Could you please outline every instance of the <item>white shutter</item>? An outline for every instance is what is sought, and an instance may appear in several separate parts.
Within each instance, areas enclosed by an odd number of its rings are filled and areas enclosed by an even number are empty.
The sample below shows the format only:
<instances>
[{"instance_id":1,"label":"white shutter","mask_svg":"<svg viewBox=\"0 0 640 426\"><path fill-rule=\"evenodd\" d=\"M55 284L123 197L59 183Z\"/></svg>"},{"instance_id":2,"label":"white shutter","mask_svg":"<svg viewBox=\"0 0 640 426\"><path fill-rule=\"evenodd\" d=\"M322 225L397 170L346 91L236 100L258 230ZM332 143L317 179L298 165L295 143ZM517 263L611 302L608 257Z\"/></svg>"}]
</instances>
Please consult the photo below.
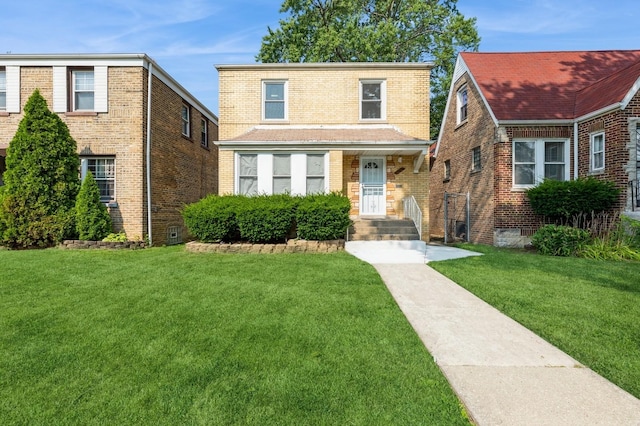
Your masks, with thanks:
<instances>
[{"instance_id":1,"label":"white shutter","mask_svg":"<svg viewBox=\"0 0 640 426\"><path fill-rule=\"evenodd\" d=\"M67 112L67 71L66 67L62 66L53 66L53 112Z\"/></svg>"},{"instance_id":2,"label":"white shutter","mask_svg":"<svg viewBox=\"0 0 640 426\"><path fill-rule=\"evenodd\" d=\"M20 113L20 66L7 66L6 69L6 112L13 113Z\"/></svg>"},{"instance_id":3,"label":"white shutter","mask_svg":"<svg viewBox=\"0 0 640 426\"><path fill-rule=\"evenodd\" d=\"M96 112L108 112L108 77L107 79L108 71L108 66L96 66L94 69L94 108Z\"/></svg>"}]
</instances>

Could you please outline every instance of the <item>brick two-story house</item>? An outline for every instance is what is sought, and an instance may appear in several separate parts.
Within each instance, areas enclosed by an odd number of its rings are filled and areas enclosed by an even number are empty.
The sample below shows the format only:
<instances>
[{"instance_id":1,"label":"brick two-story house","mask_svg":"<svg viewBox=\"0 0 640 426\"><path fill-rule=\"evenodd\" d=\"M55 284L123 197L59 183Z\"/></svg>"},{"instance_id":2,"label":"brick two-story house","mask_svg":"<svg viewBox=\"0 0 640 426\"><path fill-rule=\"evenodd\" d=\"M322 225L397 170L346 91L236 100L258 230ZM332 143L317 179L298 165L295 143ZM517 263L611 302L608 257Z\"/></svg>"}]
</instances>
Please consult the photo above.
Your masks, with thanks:
<instances>
[{"instance_id":1,"label":"brick two-story house","mask_svg":"<svg viewBox=\"0 0 640 426\"><path fill-rule=\"evenodd\" d=\"M431 194L431 231L433 235L461 236L478 243L523 246L542 222L531 210L525 191L545 179L567 180L587 176L614 181L622 191L618 206L620 210L634 210L638 204L637 193L640 161L637 148L640 118L640 50L627 51L524 52L520 53L461 53L458 58L450 90L444 119L435 150L430 178ZM469 209L466 218L454 204L463 202L468 193Z\"/></svg>"},{"instance_id":2,"label":"brick two-story house","mask_svg":"<svg viewBox=\"0 0 640 426\"><path fill-rule=\"evenodd\" d=\"M99 184L102 200L107 204L116 231L125 231L129 238L149 238L154 245L179 243L187 233L179 211L184 204L194 202L208 194L217 192L217 148L214 143L218 135L218 118L145 54L13 55L0 55L0 171L4 171L6 151L23 115L23 107L30 95L38 88L50 107L65 122L76 142L81 160L81 178L90 170Z\"/></svg>"},{"instance_id":3,"label":"brick two-story house","mask_svg":"<svg viewBox=\"0 0 640 426\"><path fill-rule=\"evenodd\" d=\"M426 232L428 220L428 178L429 112L429 80L431 65L424 63L286 63L280 64L218 65L220 94L219 193L260 194L282 193L301 194L342 190L352 201L351 216L377 216L404 217L403 199L413 196L423 213L422 227Z\"/></svg>"}]
</instances>

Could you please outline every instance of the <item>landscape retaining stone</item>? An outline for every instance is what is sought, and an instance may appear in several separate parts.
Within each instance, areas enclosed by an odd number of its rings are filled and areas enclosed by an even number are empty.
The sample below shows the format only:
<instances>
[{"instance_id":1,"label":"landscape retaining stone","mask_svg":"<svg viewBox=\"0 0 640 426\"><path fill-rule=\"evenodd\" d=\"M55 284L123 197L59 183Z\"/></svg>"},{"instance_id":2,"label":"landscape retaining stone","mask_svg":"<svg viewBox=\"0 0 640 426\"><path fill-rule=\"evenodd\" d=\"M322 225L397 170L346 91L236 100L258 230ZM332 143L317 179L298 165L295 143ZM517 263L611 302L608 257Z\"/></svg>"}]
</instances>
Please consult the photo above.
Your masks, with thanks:
<instances>
[{"instance_id":1,"label":"landscape retaining stone","mask_svg":"<svg viewBox=\"0 0 640 426\"><path fill-rule=\"evenodd\" d=\"M290 239L287 243L277 244L255 244L241 243L237 244L219 243L204 243L195 241L186 243L186 250L190 252L209 253L252 253L256 254L285 253L325 253L336 252L344 250L345 244L345 240L317 241L313 241Z\"/></svg>"}]
</instances>

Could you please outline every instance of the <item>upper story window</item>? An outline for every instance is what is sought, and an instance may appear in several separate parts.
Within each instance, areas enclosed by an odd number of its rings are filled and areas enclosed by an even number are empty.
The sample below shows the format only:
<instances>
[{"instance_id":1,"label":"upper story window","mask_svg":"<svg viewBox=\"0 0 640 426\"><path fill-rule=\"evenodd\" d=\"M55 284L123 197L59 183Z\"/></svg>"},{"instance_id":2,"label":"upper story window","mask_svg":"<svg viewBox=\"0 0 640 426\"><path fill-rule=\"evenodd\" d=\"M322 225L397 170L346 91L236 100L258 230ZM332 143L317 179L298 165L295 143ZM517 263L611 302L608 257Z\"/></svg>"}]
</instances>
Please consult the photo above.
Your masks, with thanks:
<instances>
[{"instance_id":1,"label":"upper story window","mask_svg":"<svg viewBox=\"0 0 640 426\"><path fill-rule=\"evenodd\" d=\"M285 120L287 116L287 81L263 81L263 120Z\"/></svg>"},{"instance_id":2,"label":"upper story window","mask_svg":"<svg viewBox=\"0 0 640 426\"><path fill-rule=\"evenodd\" d=\"M0 67L0 111L6 111L6 96L7 92L6 77L6 70L4 67Z\"/></svg>"},{"instance_id":3,"label":"upper story window","mask_svg":"<svg viewBox=\"0 0 640 426\"><path fill-rule=\"evenodd\" d=\"M386 118L386 85L384 80L362 80L360 83L360 118L363 120L382 120Z\"/></svg>"},{"instance_id":4,"label":"upper story window","mask_svg":"<svg viewBox=\"0 0 640 426\"><path fill-rule=\"evenodd\" d=\"M444 175L443 177L444 181L449 181L451 178L451 164L450 160L445 160L444 163Z\"/></svg>"},{"instance_id":5,"label":"upper story window","mask_svg":"<svg viewBox=\"0 0 640 426\"><path fill-rule=\"evenodd\" d=\"M547 140L522 140L513 142L513 183L514 187L518 187L525 188L534 186L545 179L550 179L562 181L569 179L569 143L565 140L561 141Z\"/></svg>"},{"instance_id":6,"label":"upper story window","mask_svg":"<svg viewBox=\"0 0 640 426\"><path fill-rule=\"evenodd\" d=\"M457 125L467 120L468 114L467 116L468 93L468 89L466 85L458 89L457 96Z\"/></svg>"},{"instance_id":7,"label":"upper story window","mask_svg":"<svg viewBox=\"0 0 640 426\"><path fill-rule=\"evenodd\" d=\"M590 171L600 171L604 170L605 166L605 132L599 132L590 135Z\"/></svg>"},{"instance_id":8,"label":"upper story window","mask_svg":"<svg viewBox=\"0 0 640 426\"><path fill-rule=\"evenodd\" d=\"M81 160L81 178L84 179L88 172L91 172L98 186L100 193L100 200L106 204L115 200L115 183L116 179L115 166L115 157L88 157Z\"/></svg>"},{"instance_id":9,"label":"upper story window","mask_svg":"<svg viewBox=\"0 0 640 426\"><path fill-rule=\"evenodd\" d=\"M209 146L208 137L208 124L207 120L203 118L202 120L201 118L201 144L204 148Z\"/></svg>"},{"instance_id":10,"label":"upper story window","mask_svg":"<svg viewBox=\"0 0 640 426\"><path fill-rule=\"evenodd\" d=\"M190 118L190 108L187 104L183 104L181 110L181 119L182 127L181 131L183 136L187 137L191 137Z\"/></svg>"},{"instance_id":11,"label":"upper story window","mask_svg":"<svg viewBox=\"0 0 640 426\"><path fill-rule=\"evenodd\" d=\"M71 98L72 102L72 111L93 111L95 103L94 70L92 69L71 69L71 88L72 94Z\"/></svg>"},{"instance_id":12,"label":"upper story window","mask_svg":"<svg viewBox=\"0 0 640 426\"><path fill-rule=\"evenodd\" d=\"M481 150L480 146L479 146L472 149L472 160L471 169L473 172L478 171L481 169Z\"/></svg>"}]
</instances>

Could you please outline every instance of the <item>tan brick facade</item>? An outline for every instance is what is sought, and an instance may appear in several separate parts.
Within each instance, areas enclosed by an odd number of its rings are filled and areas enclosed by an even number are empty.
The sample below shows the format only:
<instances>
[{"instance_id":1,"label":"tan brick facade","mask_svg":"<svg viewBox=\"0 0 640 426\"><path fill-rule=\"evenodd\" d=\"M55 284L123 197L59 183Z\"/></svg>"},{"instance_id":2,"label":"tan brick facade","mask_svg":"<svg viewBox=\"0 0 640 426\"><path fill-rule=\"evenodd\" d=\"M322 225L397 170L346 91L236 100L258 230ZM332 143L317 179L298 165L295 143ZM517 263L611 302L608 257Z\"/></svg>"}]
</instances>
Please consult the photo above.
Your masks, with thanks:
<instances>
[{"instance_id":1,"label":"tan brick facade","mask_svg":"<svg viewBox=\"0 0 640 426\"><path fill-rule=\"evenodd\" d=\"M151 132L152 231L153 245L167 244L167 233L170 227L177 227L178 237L186 241L187 235L180 213L182 207L211 193L217 193L217 147L214 143L218 137L217 117L201 108L195 100L169 86L177 84L162 71L155 70L152 85ZM126 231L130 239L143 239L149 235L147 228L146 164L148 70L137 57L111 58L118 65L108 65L108 113L58 113L69 129L77 144L78 152L82 158L105 156L115 158L116 171L115 188L115 201L109 208L115 231ZM26 57L20 67L20 91L21 113L3 114L0 118L0 148L9 144L22 118L24 105L35 89L39 89L51 109L53 104L53 70L51 66L31 65ZM192 139L181 136L181 108L184 101L191 106ZM200 118L207 118L209 147L202 147L200 141ZM90 67L94 58L88 56L74 60ZM65 57L54 57L63 65ZM130 60L136 63L121 64ZM104 56L97 59L104 61Z\"/></svg>"},{"instance_id":2,"label":"tan brick facade","mask_svg":"<svg viewBox=\"0 0 640 426\"><path fill-rule=\"evenodd\" d=\"M352 201L352 216L360 215L360 156L384 157L386 164L386 212L388 216L403 217L402 198L411 195L415 197L423 212L423 236L428 236L428 191L428 174L427 141L429 137L429 84L430 66L426 64L375 64L263 64L251 66L218 66L220 95L220 141L219 190L221 194L233 192L235 187L235 153L243 149L243 136L258 126L274 129L299 127L369 129L373 126L391 126L411 140L416 139L425 141L421 148L404 147L377 149L375 144L386 143L372 138L368 148L359 148L352 142L337 137L335 141L316 139L284 141L277 149L284 150L285 142L298 143L293 152L327 152L329 157L328 190L343 191ZM263 120L263 85L265 81L286 82L286 115L284 120ZM383 82L383 118L374 120L360 120L361 81ZM273 152L273 145L258 146L255 142L247 152ZM421 157L420 165L418 173L414 173L414 159Z\"/></svg>"}]
</instances>

